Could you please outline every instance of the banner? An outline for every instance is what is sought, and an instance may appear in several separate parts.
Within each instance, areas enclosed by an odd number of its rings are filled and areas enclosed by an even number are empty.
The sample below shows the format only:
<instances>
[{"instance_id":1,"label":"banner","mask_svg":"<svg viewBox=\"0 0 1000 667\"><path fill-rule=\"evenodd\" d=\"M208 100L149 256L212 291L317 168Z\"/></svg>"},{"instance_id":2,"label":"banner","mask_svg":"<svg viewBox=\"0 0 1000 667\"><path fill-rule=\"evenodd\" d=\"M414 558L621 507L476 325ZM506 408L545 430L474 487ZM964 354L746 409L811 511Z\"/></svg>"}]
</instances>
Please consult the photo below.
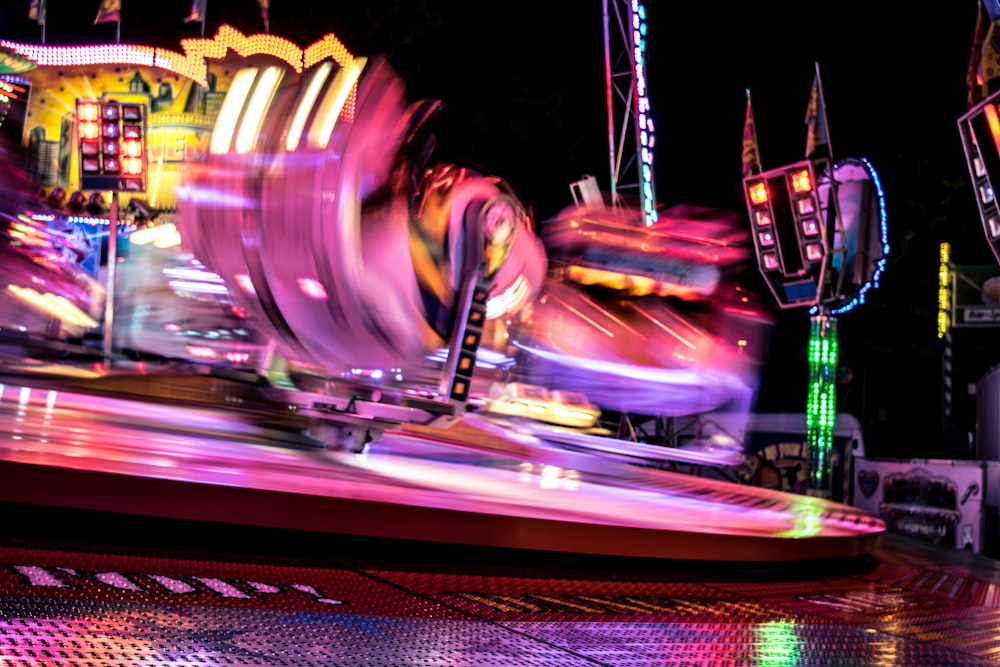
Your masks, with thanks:
<instances>
[{"instance_id":1,"label":"banner","mask_svg":"<svg viewBox=\"0 0 1000 667\"><path fill-rule=\"evenodd\" d=\"M37 21L38 24L45 25L46 21L46 0L31 0L28 15L29 19Z\"/></svg>"},{"instance_id":2,"label":"banner","mask_svg":"<svg viewBox=\"0 0 1000 667\"><path fill-rule=\"evenodd\" d=\"M750 93L747 89L747 102L743 136L742 163L742 174L744 178L752 174L756 174L761 172L761 164L752 109Z\"/></svg>"},{"instance_id":3,"label":"banner","mask_svg":"<svg viewBox=\"0 0 1000 667\"><path fill-rule=\"evenodd\" d=\"M102 0L94 24L114 22L121 23L121 0Z\"/></svg>"},{"instance_id":4,"label":"banner","mask_svg":"<svg viewBox=\"0 0 1000 667\"><path fill-rule=\"evenodd\" d=\"M207 0L193 0L190 15L183 21L188 22L200 22L204 23Z\"/></svg>"},{"instance_id":5,"label":"banner","mask_svg":"<svg viewBox=\"0 0 1000 667\"><path fill-rule=\"evenodd\" d=\"M808 128L805 155L808 160L821 157L829 157L831 153L826 117L825 104L817 62L805 119Z\"/></svg>"}]
</instances>

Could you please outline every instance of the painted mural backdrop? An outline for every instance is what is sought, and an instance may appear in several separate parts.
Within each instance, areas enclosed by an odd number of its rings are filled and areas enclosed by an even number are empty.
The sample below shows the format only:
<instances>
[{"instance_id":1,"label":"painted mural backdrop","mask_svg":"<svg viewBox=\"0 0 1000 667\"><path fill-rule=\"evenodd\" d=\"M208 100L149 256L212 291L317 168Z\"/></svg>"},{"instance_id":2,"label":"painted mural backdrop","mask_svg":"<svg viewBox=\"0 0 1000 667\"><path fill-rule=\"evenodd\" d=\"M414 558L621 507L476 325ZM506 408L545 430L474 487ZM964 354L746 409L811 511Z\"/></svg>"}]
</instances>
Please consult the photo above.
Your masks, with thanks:
<instances>
[{"instance_id":1,"label":"painted mural backdrop","mask_svg":"<svg viewBox=\"0 0 1000 667\"><path fill-rule=\"evenodd\" d=\"M206 155L213 123L235 69L222 65L210 68L205 86L183 76L157 68L112 64L74 66L38 67L25 75L31 84L23 141L29 170L42 186L61 187L70 192L79 189L79 174L73 133L75 103L80 98L144 103L148 109L147 145L148 151L148 191L142 196L153 208L170 211L175 208L174 188L179 182L185 164L202 161Z\"/></svg>"}]
</instances>

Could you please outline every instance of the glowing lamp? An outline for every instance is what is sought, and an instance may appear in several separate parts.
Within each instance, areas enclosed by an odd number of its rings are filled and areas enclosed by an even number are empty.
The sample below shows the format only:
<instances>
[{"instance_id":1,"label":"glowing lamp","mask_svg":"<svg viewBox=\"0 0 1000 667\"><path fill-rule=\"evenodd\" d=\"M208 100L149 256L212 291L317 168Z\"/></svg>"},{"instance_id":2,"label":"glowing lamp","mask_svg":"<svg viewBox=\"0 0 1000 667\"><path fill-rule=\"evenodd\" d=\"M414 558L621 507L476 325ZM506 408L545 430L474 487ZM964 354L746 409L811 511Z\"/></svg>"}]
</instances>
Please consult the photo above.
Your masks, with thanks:
<instances>
[{"instance_id":1,"label":"glowing lamp","mask_svg":"<svg viewBox=\"0 0 1000 667\"><path fill-rule=\"evenodd\" d=\"M823 246L818 243L810 243L805 246L806 258L810 261L818 261L824 258L824 253Z\"/></svg>"},{"instance_id":2,"label":"glowing lamp","mask_svg":"<svg viewBox=\"0 0 1000 667\"><path fill-rule=\"evenodd\" d=\"M143 151L142 142L138 139L133 139L123 142L122 149L122 154L127 157L142 157Z\"/></svg>"},{"instance_id":3,"label":"glowing lamp","mask_svg":"<svg viewBox=\"0 0 1000 667\"><path fill-rule=\"evenodd\" d=\"M773 253L764 253L762 256L762 260L765 270L775 270L779 268L778 260L776 254L772 252Z\"/></svg>"},{"instance_id":4,"label":"glowing lamp","mask_svg":"<svg viewBox=\"0 0 1000 667\"><path fill-rule=\"evenodd\" d=\"M817 219L812 218L801 221L803 235L807 237L814 237L818 235L820 231Z\"/></svg>"},{"instance_id":5,"label":"glowing lamp","mask_svg":"<svg viewBox=\"0 0 1000 667\"><path fill-rule=\"evenodd\" d=\"M760 181L751 185L748 190L751 201L754 205L761 205L767 202L768 198L768 194L766 185L764 181Z\"/></svg>"},{"instance_id":6,"label":"glowing lamp","mask_svg":"<svg viewBox=\"0 0 1000 667\"><path fill-rule=\"evenodd\" d=\"M790 181L793 192L797 194L809 193L812 189L812 180L808 169L803 169L790 174Z\"/></svg>"},{"instance_id":7,"label":"glowing lamp","mask_svg":"<svg viewBox=\"0 0 1000 667\"><path fill-rule=\"evenodd\" d=\"M758 236L761 247L770 247L775 245L776 241L774 234L770 231L763 231L765 232L760 232Z\"/></svg>"},{"instance_id":8,"label":"glowing lamp","mask_svg":"<svg viewBox=\"0 0 1000 667\"><path fill-rule=\"evenodd\" d=\"M143 160L139 157L129 157L122 161L122 173L129 175L140 175L143 171Z\"/></svg>"},{"instance_id":9,"label":"glowing lamp","mask_svg":"<svg viewBox=\"0 0 1000 667\"><path fill-rule=\"evenodd\" d=\"M100 115L100 109L98 103L82 102L77 107L77 119L80 121L97 121Z\"/></svg>"},{"instance_id":10,"label":"glowing lamp","mask_svg":"<svg viewBox=\"0 0 1000 667\"><path fill-rule=\"evenodd\" d=\"M757 225L762 227L771 225L773 221L768 211L764 210L759 210L755 212L755 218Z\"/></svg>"},{"instance_id":11,"label":"glowing lamp","mask_svg":"<svg viewBox=\"0 0 1000 667\"><path fill-rule=\"evenodd\" d=\"M80 138L86 140L93 140L98 138L100 134L98 123L91 121L86 121L78 123L78 133Z\"/></svg>"}]
</instances>

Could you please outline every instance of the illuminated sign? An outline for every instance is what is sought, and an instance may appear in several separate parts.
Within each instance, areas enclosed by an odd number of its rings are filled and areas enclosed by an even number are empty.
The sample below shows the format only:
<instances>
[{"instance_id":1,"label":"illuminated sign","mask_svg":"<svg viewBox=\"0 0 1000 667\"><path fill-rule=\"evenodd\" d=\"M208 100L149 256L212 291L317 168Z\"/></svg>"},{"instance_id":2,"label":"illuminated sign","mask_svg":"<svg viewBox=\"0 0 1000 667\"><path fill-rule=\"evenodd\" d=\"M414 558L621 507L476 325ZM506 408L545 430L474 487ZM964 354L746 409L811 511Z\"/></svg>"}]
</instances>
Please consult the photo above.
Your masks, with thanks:
<instances>
[{"instance_id":1,"label":"illuminated sign","mask_svg":"<svg viewBox=\"0 0 1000 667\"><path fill-rule=\"evenodd\" d=\"M81 100L76 102L77 134L79 153L80 185L84 189L93 190L140 193L146 191L146 110L143 104L121 103L116 100Z\"/></svg>"},{"instance_id":2,"label":"illuminated sign","mask_svg":"<svg viewBox=\"0 0 1000 667\"><path fill-rule=\"evenodd\" d=\"M941 243L939 254L937 334L938 338L943 338L947 332L950 324L951 292L950 249L950 243Z\"/></svg>"}]
</instances>

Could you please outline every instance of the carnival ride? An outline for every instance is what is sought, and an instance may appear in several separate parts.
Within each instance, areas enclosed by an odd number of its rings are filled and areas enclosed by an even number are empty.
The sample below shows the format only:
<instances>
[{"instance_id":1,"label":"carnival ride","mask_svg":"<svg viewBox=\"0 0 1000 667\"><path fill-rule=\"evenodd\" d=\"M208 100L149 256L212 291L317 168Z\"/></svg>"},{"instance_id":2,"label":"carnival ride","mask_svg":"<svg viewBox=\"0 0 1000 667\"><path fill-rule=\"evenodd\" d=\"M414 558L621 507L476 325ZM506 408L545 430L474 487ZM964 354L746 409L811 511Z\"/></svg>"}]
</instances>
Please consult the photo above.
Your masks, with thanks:
<instances>
[{"instance_id":1,"label":"carnival ride","mask_svg":"<svg viewBox=\"0 0 1000 667\"><path fill-rule=\"evenodd\" d=\"M273 36L248 37L224 25L213 39L184 40L185 54L125 45L94 53L0 42L38 67L12 91L45 90L26 105L25 150L32 177L56 188L41 197L30 183L4 202L12 216L60 233L33 247L9 233L6 245L39 266L58 247L62 271L108 289L76 304L94 315L84 326L51 328L32 337L44 359L15 352L0 358L0 379L22 411L35 401L40 437L24 460L20 420L3 464L30 473L73 476L72 497L19 485L7 495L35 502L91 502L92 480L113 475L105 502L130 485L183 481L194 498L256 498L237 520L303 527L301 516L321 516L323 530L606 554L618 539L593 543L591 520L633 526L618 504L592 517L581 511L580 470L594 477L596 508L613 498L659 498L668 478L686 489L672 500L679 507L705 496L708 512L768 504L787 526L777 537L841 537L847 555L870 547L884 528L880 522L821 499L796 497L773 503L763 488L735 495L727 482L747 458L740 440L701 432L681 443L664 425L720 408L748 412L770 334L769 310L739 282L753 252L737 213L687 206L653 210L648 187L637 202L593 196L540 221L502 178L466 165L436 162L433 124L440 102L407 100L403 83L386 59L355 57L332 34L303 50ZM749 537L729 521L688 523L685 517L646 526L613 554L708 557L714 533ZM112 411L113 436L134 444L137 432L158 431L157 442L181 436L178 459L156 455L156 443L107 466L96 458L67 474L64 465L76 422L102 434L105 409ZM266 468L262 487L219 470L257 446L293 461L289 472ZM567 476L565 513L540 512L522 497L524 483L549 489L553 474ZM203 515L202 500L181 509L150 494L141 510L169 516ZM725 480L674 479L663 468L712 466ZM69 290L32 266L10 279ZM346 485L325 476L341 468L372 473ZM658 532L672 524L693 539L664 544ZM90 247L83 256L63 248L82 229ZM60 437L41 466L34 451L47 448L54 420ZM498 474L504 481L487 503L479 487ZM18 310L3 308L1 328L19 327ZM87 185L113 188L111 202L86 194ZM143 150L117 141L127 131L149 142ZM777 557L828 557L810 546ZM319 469L318 485L300 483L304 467ZM573 539L551 533L553 519L566 522ZM286 500L322 511L282 512ZM140 407L146 403L163 418L154 425ZM192 409L206 420L174 424ZM470 512L490 519L469 532ZM202 460L218 441L221 460ZM426 493L414 489L414 473L425 478ZM81 407L62 413L58 396ZM639 175L650 181L648 149ZM432 508L433 520L406 521ZM253 474L257 463L236 465Z\"/></svg>"},{"instance_id":2,"label":"carnival ride","mask_svg":"<svg viewBox=\"0 0 1000 667\"><path fill-rule=\"evenodd\" d=\"M504 180L455 164L433 164L434 136L428 126L441 105L435 101L407 102L404 85L386 60L358 58L342 64L326 59L303 73L259 58L242 62L218 111L205 160L189 166L174 192L179 210L172 242L139 242L162 222L129 229L135 241L116 267L114 338L116 350L132 359L247 371L262 379L267 396L316 421L311 431L326 442L358 450L398 424L451 425L495 382L520 381L547 390L581 392L598 411L660 418L697 414L733 402L747 407L760 360L747 352L748 329L757 347L768 334L768 315L744 292L733 299L735 270L750 256L747 236L732 213L689 208L665 214L648 228L636 210L601 203L569 207L554 219L537 223ZM101 296L82 265L60 264L93 289L72 297L91 318L84 329L100 332ZM7 246L33 255L36 269L56 242L33 246L7 237ZM22 196L12 216L61 222L65 215L33 216ZM5 308L4 329L21 326L17 309ZM24 300L23 293L10 288L3 298Z\"/></svg>"}]
</instances>

